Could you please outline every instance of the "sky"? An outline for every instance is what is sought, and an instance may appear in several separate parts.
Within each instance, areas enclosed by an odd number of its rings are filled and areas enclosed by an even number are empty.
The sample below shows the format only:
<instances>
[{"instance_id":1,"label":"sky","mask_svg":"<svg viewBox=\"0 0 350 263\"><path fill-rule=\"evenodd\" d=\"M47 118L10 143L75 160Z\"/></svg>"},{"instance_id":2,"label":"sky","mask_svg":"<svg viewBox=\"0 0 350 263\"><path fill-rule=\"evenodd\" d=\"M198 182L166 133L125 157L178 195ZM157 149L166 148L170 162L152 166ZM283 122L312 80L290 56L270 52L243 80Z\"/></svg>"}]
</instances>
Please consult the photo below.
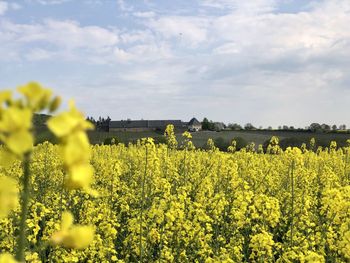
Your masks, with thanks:
<instances>
[{"instance_id":1,"label":"sky","mask_svg":"<svg viewBox=\"0 0 350 263\"><path fill-rule=\"evenodd\" d=\"M275 127L282 125L304 127L313 122L350 126L350 0L248 0L37 0L0 0L0 89L14 88L30 81L38 81L46 87L50 87L66 101L72 97L80 109L88 116L109 116L114 120L129 119L180 119L188 122L193 116L200 120L204 118L227 123L251 123L256 126Z\"/></svg>"}]
</instances>

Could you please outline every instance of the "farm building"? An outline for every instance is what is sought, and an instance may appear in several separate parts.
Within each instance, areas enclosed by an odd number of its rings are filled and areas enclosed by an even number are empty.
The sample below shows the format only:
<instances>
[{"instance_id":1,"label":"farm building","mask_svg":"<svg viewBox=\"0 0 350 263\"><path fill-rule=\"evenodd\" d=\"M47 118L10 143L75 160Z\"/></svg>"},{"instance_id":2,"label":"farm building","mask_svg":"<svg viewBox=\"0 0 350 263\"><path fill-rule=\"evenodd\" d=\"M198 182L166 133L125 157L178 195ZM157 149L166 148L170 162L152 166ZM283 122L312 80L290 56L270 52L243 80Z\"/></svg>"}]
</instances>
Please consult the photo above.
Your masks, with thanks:
<instances>
[{"instance_id":1,"label":"farm building","mask_svg":"<svg viewBox=\"0 0 350 263\"><path fill-rule=\"evenodd\" d=\"M165 130L166 126L170 124L174 125L175 130L186 130L187 128L187 123L185 123L180 120L123 120L119 121L111 121L109 124L109 131L136 131L134 132L143 131L150 131Z\"/></svg>"},{"instance_id":2,"label":"farm building","mask_svg":"<svg viewBox=\"0 0 350 263\"><path fill-rule=\"evenodd\" d=\"M202 126L202 125L196 118L192 118L188 124L188 126L187 126L189 131L195 131L193 132L201 130Z\"/></svg>"},{"instance_id":3,"label":"farm building","mask_svg":"<svg viewBox=\"0 0 350 263\"><path fill-rule=\"evenodd\" d=\"M109 124L109 132L120 131L133 131L137 132L142 131L164 131L167 125L173 124L176 131L183 131L187 130L192 131L197 131L201 129L201 124L196 118L192 118L189 122L184 122L180 120L132 120L110 121Z\"/></svg>"}]
</instances>

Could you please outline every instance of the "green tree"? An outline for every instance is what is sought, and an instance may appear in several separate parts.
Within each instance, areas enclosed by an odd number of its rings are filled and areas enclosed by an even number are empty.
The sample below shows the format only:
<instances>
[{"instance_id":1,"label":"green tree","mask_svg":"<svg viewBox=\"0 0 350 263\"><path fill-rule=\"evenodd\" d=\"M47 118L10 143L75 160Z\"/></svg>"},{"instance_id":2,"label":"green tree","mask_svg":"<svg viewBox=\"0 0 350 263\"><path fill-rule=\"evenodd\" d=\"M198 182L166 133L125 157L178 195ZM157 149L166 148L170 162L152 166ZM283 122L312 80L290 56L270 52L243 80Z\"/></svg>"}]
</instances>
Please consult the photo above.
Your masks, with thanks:
<instances>
[{"instance_id":1,"label":"green tree","mask_svg":"<svg viewBox=\"0 0 350 263\"><path fill-rule=\"evenodd\" d=\"M208 119L205 117L202 122L202 130L209 130L210 123Z\"/></svg>"}]
</instances>

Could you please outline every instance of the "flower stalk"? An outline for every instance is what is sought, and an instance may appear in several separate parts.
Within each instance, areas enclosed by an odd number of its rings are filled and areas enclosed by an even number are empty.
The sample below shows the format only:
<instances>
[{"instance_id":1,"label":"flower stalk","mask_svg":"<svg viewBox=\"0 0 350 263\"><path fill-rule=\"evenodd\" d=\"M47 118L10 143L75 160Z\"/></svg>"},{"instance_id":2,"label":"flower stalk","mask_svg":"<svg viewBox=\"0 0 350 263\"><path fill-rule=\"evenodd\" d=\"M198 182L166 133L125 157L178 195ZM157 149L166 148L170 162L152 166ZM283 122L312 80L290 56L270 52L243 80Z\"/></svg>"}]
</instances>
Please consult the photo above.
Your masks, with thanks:
<instances>
[{"instance_id":1,"label":"flower stalk","mask_svg":"<svg viewBox=\"0 0 350 263\"><path fill-rule=\"evenodd\" d=\"M26 222L29 208L30 194L30 153L26 153L24 156L23 161L23 177L22 179L23 187L21 199L21 212L19 230L19 234L17 246L16 256L16 260L21 261L19 262L24 262L24 254L26 246L26 231L27 227Z\"/></svg>"}]
</instances>

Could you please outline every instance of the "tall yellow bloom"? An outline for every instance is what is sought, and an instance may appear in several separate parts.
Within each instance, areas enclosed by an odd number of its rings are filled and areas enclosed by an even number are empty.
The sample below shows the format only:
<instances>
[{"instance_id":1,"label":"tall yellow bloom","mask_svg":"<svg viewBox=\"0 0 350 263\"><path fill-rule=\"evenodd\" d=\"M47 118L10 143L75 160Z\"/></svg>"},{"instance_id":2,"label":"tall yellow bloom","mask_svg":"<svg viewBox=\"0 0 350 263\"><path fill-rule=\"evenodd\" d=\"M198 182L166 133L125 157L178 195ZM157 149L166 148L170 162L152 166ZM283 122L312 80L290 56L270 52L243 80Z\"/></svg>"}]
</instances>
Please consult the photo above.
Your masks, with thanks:
<instances>
[{"instance_id":1,"label":"tall yellow bloom","mask_svg":"<svg viewBox=\"0 0 350 263\"><path fill-rule=\"evenodd\" d=\"M27 107L31 108L34 111L40 111L44 109L49 105L52 94L52 90L44 88L38 83L34 82L31 82L23 86L18 87L18 91L22 94L23 94L26 100Z\"/></svg>"},{"instance_id":2,"label":"tall yellow bloom","mask_svg":"<svg viewBox=\"0 0 350 263\"><path fill-rule=\"evenodd\" d=\"M54 117L50 118L50 119L47 124L50 129L57 137L62 138L71 135L71 133L88 129L93 129L94 125L90 122L85 120L84 115L80 112L77 109L74 104L75 103L71 101L69 107L70 107L69 111L65 112L62 113Z\"/></svg>"},{"instance_id":3,"label":"tall yellow bloom","mask_svg":"<svg viewBox=\"0 0 350 263\"><path fill-rule=\"evenodd\" d=\"M33 143L33 137L30 131L32 124L32 112L28 109L22 109L15 107L11 107L2 111L0 118L0 140L3 141L10 151L19 156L20 156L32 149Z\"/></svg>"},{"instance_id":4,"label":"tall yellow bloom","mask_svg":"<svg viewBox=\"0 0 350 263\"><path fill-rule=\"evenodd\" d=\"M51 238L51 242L56 245L62 245L68 248L83 249L87 247L92 243L94 236L94 230L93 226L75 225L73 223L74 219L72 214L68 212L64 212L62 215L61 227L60 231L56 232Z\"/></svg>"},{"instance_id":5,"label":"tall yellow bloom","mask_svg":"<svg viewBox=\"0 0 350 263\"><path fill-rule=\"evenodd\" d=\"M67 176L65 182L65 186L69 189L81 189L91 194L96 194L91 188L90 186L93 180L93 169L89 162L91 155L91 150L89 141L85 131L87 129L92 129L93 125L89 122L85 120L84 115L76 109L73 102L71 102L69 111L60 114L51 118L48 122L48 126L53 133L61 140L61 155L63 159L64 166L67 171Z\"/></svg>"},{"instance_id":6,"label":"tall yellow bloom","mask_svg":"<svg viewBox=\"0 0 350 263\"><path fill-rule=\"evenodd\" d=\"M19 86L18 91L24 96L16 100L12 98L12 91L4 91L0 92L0 139L7 147L10 152L20 158L32 149L34 143L34 139L31 131L33 114L46 108L52 109L57 108L60 102L57 96L51 100L52 95L52 91L42 87L39 83L31 82L23 86Z\"/></svg>"}]
</instances>

